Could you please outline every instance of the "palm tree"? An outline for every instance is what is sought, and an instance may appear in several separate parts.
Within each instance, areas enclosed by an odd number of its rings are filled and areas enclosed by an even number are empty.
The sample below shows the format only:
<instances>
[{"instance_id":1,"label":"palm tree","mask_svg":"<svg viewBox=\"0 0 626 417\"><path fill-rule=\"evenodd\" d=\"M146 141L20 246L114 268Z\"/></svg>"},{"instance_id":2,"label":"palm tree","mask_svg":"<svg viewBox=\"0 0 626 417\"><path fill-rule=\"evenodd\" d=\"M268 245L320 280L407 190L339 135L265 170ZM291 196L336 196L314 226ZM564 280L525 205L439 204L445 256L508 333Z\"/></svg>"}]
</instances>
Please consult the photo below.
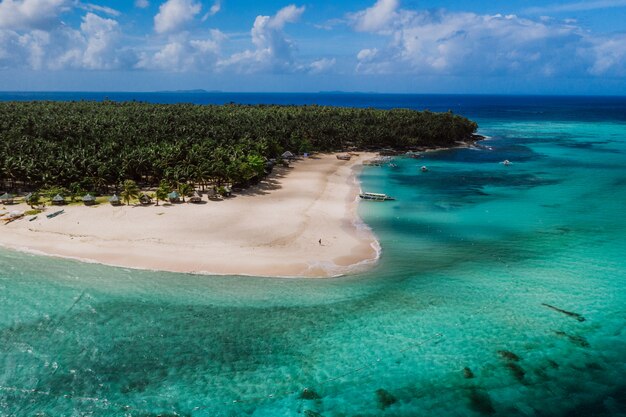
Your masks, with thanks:
<instances>
[{"instance_id":1,"label":"palm tree","mask_svg":"<svg viewBox=\"0 0 626 417\"><path fill-rule=\"evenodd\" d=\"M171 191L171 188L168 182L164 180L162 180L159 185L155 192L156 205L158 206L159 204L159 200L165 201L166 200L168 195Z\"/></svg>"},{"instance_id":2,"label":"palm tree","mask_svg":"<svg viewBox=\"0 0 626 417\"><path fill-rule=\"evenodd\" d=\"M131 180L125 180L122 185L122 189L121 196L128 206L131 200L138 197L140 191L135 181Z\"/></svg>"},{"instance_id":3,"label":"palm tree","mask_svg":"<svg viewBox=\"0 0 626 417\"><path fill-rule=\"evenodd\" d=\"M38 193L34 193L32 194L31 194L27 201L26 201L32 209L35 209L40 203L40 196Z\"/></svg>"},{"instance_id":4,"label":"palm tree","mask_svg":"<svg viewBox=\"0 0 626 417\"><path fill-rule=\"evenodd\" d=\"M178 187L178 191L181 196L183 200L183 204L185 201L185 196L191 196L195 188L193 184L187 183L179 183L177 189Z\"/></svg>"}]
</instances>

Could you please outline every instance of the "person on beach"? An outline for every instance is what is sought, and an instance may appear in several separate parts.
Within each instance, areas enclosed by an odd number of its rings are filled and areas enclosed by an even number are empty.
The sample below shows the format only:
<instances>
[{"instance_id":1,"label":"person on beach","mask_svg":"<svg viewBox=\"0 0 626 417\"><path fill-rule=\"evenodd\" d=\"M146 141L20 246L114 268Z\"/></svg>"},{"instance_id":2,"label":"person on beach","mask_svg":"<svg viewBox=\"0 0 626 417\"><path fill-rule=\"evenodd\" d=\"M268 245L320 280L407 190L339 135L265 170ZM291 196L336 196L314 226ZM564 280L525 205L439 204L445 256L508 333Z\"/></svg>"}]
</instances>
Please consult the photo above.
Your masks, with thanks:
<instances>
[{"instance_id":1,"label":"person on beach","mask_svg":"<svg viewBox=\"0 0 626 417\"><path fill-rule=\"evenodd\" d=\"M322 240L320 237L319 242L318 240L320 247L322 244Z\"/></svg>"}]
</instances>

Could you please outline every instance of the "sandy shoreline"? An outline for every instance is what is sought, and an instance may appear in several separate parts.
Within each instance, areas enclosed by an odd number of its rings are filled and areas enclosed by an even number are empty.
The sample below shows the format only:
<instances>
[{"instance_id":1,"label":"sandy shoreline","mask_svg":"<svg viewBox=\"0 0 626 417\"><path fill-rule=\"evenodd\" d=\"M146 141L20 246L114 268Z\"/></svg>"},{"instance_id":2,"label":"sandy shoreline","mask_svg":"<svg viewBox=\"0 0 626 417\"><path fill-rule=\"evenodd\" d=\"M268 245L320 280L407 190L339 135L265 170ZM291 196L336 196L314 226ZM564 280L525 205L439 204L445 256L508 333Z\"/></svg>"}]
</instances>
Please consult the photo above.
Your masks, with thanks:
<instances>
[{"instance_id":1,"label":"sandy shoreline","mask_svg":"<svg viewBox=\"0 0 626 417\"><path fill-rule=\"evenodd\" d=\"M0 228L0 245L17 250L121 267L198 274L243 275L289 277L330 277L364 270L378 260L379 250L378 242L369 228L362 223L357 213L359 188L357 174L364 159L372 158L373 154L363 154L348 161L340 161L333 155L321 155L296 162L289 168L280 168L260 185L224 201L195 205L191 204L115 207L103 204L95 207L65 206L65 214L49 220L42 213L33 223L23 218ZM8 211L29 209L25 204L6 206ZM47 213L56 210L48 207Z\"/></svg>"}]
</instances>

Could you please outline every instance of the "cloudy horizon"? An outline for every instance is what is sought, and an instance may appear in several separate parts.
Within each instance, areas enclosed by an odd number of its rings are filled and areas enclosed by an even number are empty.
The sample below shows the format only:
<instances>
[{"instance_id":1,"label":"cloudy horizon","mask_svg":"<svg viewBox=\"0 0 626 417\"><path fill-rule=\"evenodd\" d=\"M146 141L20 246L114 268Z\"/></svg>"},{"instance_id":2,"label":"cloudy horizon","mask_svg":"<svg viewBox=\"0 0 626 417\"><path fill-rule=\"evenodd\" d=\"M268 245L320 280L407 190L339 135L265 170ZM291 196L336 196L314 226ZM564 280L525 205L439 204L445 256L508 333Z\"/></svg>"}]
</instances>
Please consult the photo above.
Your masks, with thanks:
<instances>
[{"instance_id":1,"label":"cloudy horizon","mask_svg":"<svg viewBox=\"0 0 626 417\"><path fill-rule=\"evenodd\" d=\"M1 0L0 7L0 90L77 91L145 91L198 89L232 91L351 91L432 93L626 94L626 29L624 21L626 0L564 1L547 4L536 1L512 1L505 4L476 5L466 1L421 2L392 0L303 3L269 1L262 4L224 0L151 0L92 2L73 0Z\"/></svg>"}]
</instances>

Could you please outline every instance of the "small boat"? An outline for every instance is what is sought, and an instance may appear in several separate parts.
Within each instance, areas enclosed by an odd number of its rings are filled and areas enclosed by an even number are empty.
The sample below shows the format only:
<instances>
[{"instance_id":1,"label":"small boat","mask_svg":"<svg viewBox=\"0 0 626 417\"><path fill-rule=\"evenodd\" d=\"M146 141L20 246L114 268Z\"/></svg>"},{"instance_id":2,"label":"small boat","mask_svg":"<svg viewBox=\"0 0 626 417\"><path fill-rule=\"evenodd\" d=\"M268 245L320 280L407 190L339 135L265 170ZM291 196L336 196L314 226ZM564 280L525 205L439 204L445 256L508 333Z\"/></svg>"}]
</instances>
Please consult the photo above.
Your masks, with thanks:
<instances>
[{"instance_id":1,"label":"small boat","mask_svg":"<svg viewBox=\"0 0 626 417\"><path fill-rule=\"evenodd\" d=\"M35 216L31 218L30 217L29 222L31 222L37 219L38 217L39 216Z\"/></svg>"},{"instance_id":2,"label":"small boat","mask_svg":"<svg viewBox=\"0 0 626 417\"><path fill-rule=\"evenodd\" d=\"M509 160L505 160L501 162L501 164L506 166L511 165L511 162Z\"/></svg>"},{"instance_id":3,"label":"small boat","mask_svg":"<svg viewBox=\"0 0 626 417\"><path fill-rule=\"evenodd\" d=\"M395 200L394 198L389 196L385 194L379 193L364 192L360 194L359 193L359 197L364 200L373 201L382 201Z\"/></svg>"},{"instance_id":4,"label":"small boat","mask_svg":"<svg viewBox=\"0 0 626 417\"><path fill-rule=\"evenodd\" d=\"M3 219L5 223L5 225L17 220L18 220L24 217L24 214L22 213L17 212L14 212L10 213L8 218Z\"/></svg>"},{"instance_id":5,"label":"small boat","mask_svg":"<svg viewBox=\"0 0 626 417\"><path fill-rule=\"evenodd\" d=\"M423 166L419 169L423 172L428 172L429 169L425 166Z\"/></svg>"},{"instance_id":6,"label":"small boat","mask_svg":"<svg viewBox=\"0 0 626 417\"><path fill-rule=\"evenodd\" d=\"M47 215L45 216L49 219L51 219L59 215L64 213L64 209Z\"/></svg>"},{"instance_id":7,"label":"small boat","mask_svg":"<svg viewBox=\"0 0 626 417\"><path fill-rule=\"evenodd\" d=\"M351 157L351 155L349 154L343 154L339 155L336 155L336 158L340 160L350 161Z\"/></svg>"}]
</instances>

